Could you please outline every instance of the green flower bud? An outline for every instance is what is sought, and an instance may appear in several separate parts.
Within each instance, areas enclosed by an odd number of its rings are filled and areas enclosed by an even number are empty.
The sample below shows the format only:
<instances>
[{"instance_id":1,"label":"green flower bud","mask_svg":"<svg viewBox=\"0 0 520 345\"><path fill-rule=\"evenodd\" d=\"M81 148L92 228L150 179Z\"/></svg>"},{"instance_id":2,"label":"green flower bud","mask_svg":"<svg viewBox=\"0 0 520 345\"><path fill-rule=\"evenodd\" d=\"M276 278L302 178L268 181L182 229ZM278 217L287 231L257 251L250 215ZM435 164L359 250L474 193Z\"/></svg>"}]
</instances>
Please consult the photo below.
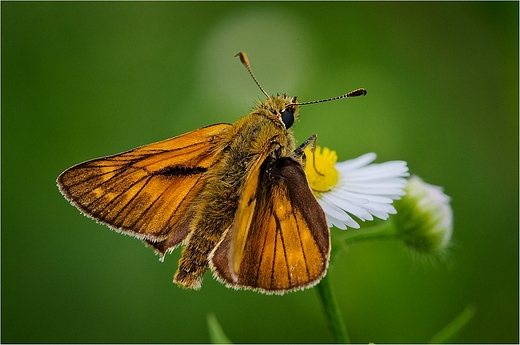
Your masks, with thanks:
<instances>
[{"instance_id":1,"label":"green flower bud","mask_svg":"<svg viewBox=\"0 0 520 345\"><path fill-rule=\"evenodd\" d=\"M407 185L403 188L406 193L401 199L394 202L397 213L394 217L395 225L397 229L397 236L409 247L417 252L427 254L441 253L446 249L451 239L453 227L453 214L450 202L450 198L444 194L442 188L437 186L431 185L424 182L417 176L413 176L409 178Z\"/></svg>"}]
</instances>

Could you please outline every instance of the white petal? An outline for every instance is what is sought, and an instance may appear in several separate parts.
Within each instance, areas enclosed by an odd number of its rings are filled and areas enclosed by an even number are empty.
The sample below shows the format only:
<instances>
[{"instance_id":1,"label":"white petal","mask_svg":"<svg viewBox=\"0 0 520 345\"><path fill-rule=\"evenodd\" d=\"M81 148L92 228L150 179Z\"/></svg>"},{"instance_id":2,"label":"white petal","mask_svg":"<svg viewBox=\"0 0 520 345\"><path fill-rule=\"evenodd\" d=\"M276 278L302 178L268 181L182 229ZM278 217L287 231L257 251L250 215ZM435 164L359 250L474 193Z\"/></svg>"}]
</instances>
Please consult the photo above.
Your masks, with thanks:
<instances>
[{"instance_id":1,"label":"white petal","mask_svg":"<svg viewBox=\"0 0 520 345\"><path fill-rule=\"evenodd\" d=\"M325 201L321 198L319 198L318 201L320 205L323 209L326 215L327 221L330 227L331 224L342 230L347 229L347 226L352 228L356 228L356 229L360 227L358 223L353 220L348 214L343 212L333 205ZM342 218L340 219L336 218L335 215L338 215L337 210L341 212L339 215Z\"/></svg>"},{"instance_id":2,"label":"white petal","mask_svg":"<svg viewBox=\"0 0 520 345\"><path fill-rule=\"evenodd\" d=\"M322 205L322 208L327 209L327 214L331 215L333 217L338 220L345 221L346 221L352 218L346 213L337 205L333 203L329 200L323 196L320 200L321 200L320 205Z\"/></svg>"},{"instance_id":3,"label":"white petal","mask_svg":"<svg viewBox=\"0 0 520 345\"><path fill-rule=\"evenodd\" d=\"M322 193L318 200L327 215L327 222L341 229L348 227L359 228L359 224L351 217L354 216L363 221L372 220L376 217L382 219L387 219L391 213L395 215L396 211L392 204L393 200L398 199L406 193L402 190L408 181L404 178L408 175L408 168L405 161L393 161L376 164L370 164L377 156L373 153L368 153L352 160L337 163L336 167L339 173L339 181L332 191Z\"/></svg>"},{"instance_id":4,"label":"white petal","mask_svg":"<svg viewBox=\"0 0 520 345\"><path fill-rule=\"evenodd\" d=\"M354 201L342 198L340 193L329 193L322 196L324 200L325 199L336 205L343 210L353 215L362 220L373 220L372 216L364 207L369 201L365 199L363 203L358 203Z\"/></svg>"},{"instance_id":5,"label":"white petal","mask_svg":"<svg viewBox=\"0 0 520 345\"><path fill-rule=\"evenodd\" d=\"M337 163L335 167L340 168L343 170L353 170L370 163L370 162L374 161L377 157L375 153L368 153L366 154L354 159L342 162Z\"/></svg>"}]
</instances>

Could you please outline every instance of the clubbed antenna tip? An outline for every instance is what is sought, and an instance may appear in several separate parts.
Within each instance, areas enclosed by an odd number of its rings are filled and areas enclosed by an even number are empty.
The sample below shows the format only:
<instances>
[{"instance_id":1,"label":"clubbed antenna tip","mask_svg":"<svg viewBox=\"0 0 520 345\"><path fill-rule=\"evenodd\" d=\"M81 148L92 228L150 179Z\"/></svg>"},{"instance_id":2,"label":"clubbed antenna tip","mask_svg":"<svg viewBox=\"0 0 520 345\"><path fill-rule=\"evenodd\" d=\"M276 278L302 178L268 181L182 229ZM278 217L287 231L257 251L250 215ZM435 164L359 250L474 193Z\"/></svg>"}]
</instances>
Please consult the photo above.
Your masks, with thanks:
<instances>
[{"instance_id":1,"label":"clubbed antenna tip","mask_svg":"<svg viewBox=\"0 0 520 345\"><path fill-rule=\"evenodd\" d=\"M245 66L252 78L255 82L259 88L264 94L267 98L271 98L261 86L256 78L253 73L250 66L249 61L246 54L244 52L240 52L236 54L235 57L239 57L240 60L243 65Z\"/></svg>"},{"instance_id":2,"label":"clubbed antenna tip","mask_svg":"<svg viewBox=\"0 0 520 345\"><path fill-rule=\"evenodd\" d=\"M367 92L364 88L359 88L348 93L338 96L326 99L319 100L300 103L296 103L296 105L305 105L319 103L331 101L346 98L350 98L360 96L364 96L368 93Z\"/></svg>"}]
</instances>

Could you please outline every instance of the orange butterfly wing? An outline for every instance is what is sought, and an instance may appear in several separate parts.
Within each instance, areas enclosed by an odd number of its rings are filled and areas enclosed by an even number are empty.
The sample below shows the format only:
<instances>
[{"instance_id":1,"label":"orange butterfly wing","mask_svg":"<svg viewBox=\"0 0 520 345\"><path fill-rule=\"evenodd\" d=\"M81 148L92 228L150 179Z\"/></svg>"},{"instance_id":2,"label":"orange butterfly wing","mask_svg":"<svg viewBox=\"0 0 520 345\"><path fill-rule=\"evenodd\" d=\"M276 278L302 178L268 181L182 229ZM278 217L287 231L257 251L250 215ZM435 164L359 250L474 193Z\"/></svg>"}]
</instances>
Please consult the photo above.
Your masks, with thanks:
<instances>
[{"instance_id":1,"label":"orange butterfly wing","mask_svg":"<svg viewBox=\"0 0 520 345\"><path fill-rule=\"evenodd\" d=\"M147 145L119 154L81 163L63 172L58 178L59 189L68 200L85 214L115 230L140 238L152 245L156 242L167 240L169 247L163 250L156 247L163 255L165 250L174 247L183 241L189 230L191 202L203 187L204 174L218 159L225 145L224 134L232 125L228 124L218 124L199 129L167 140Z\"/></svg>"},{"instance_id":2,"label":"orange butterfly wing","mask_svg":"<svg viewBox=\"0 0 520 345\"><path fill-rule=\"evenodd\" d=\"M211 266L217 278L232 287L253 289L269 293L282 293L286 291L301 289L316 284L326 272L330 251L330 236L325 215L311 191L301 164L291 158L285 157L277 160L272 167L258 166L251 172L252 181L248 181L244 189L234 223L228 230L224 238L211 255Z\"/></svg>"}]
</instances>

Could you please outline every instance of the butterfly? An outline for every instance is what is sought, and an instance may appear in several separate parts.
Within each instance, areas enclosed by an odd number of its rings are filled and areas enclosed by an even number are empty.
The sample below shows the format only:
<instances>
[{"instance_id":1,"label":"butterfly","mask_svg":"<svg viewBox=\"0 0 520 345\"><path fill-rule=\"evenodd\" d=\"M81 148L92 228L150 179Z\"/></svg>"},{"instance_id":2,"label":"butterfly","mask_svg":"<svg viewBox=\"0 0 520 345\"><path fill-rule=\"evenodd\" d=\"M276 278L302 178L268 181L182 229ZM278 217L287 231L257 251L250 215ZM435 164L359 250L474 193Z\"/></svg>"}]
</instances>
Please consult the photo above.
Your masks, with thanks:
<instances>
[{"instance_id":1,"label":"butterfly","mask_svg":"<svg viewBox=\"0 0 520 345\"><path fill-rule=\"evenodd\" d=\"M163 261L165 254L184 244L174 282L183 288L200 289L205 271L211 270L216 279L235 289L250 289L266 293L280 294L313 286L323 277L327 269L330 252L330 236L325 215L308 184L304 170L304 148L316 142L316 134L297 147L290 127L298 117L300 106L330 100L365 95L365 89L358 89L338 97L312 102L298 103L297 98L285 95L269 96L260 85L253 74L246 54L240 51L237 55L267 99L258 104L250 113L233 124L224 123L207 126L173 138L133 149L119 154L91 160L73 166L59 175L57 182L60 192L81 212L116 231L136 237L155 250Z\"/></svg>"}]
</instances>

